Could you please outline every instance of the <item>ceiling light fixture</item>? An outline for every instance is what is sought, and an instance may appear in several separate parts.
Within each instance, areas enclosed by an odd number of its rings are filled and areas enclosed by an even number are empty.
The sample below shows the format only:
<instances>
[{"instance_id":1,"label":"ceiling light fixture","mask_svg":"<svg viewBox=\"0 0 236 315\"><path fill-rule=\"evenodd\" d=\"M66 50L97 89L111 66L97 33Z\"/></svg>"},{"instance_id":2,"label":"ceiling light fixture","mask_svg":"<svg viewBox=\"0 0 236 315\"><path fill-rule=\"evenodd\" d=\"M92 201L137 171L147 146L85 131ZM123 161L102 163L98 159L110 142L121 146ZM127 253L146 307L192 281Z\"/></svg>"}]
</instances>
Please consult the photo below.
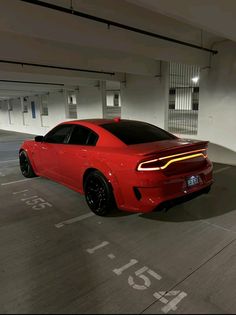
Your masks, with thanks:
<instances>
[{"instance_id":1,"label":"ceiling light fixture","mask_svg":"<svg viewBox=\"0 0 236 315\"><path fill-rule=\"evenodd\" d=\"M197 77L194 77L191 79L193 83L196 83L194 84L198 83L199 79L199 76L195 76Z\"/></svg>"}]
</instances>

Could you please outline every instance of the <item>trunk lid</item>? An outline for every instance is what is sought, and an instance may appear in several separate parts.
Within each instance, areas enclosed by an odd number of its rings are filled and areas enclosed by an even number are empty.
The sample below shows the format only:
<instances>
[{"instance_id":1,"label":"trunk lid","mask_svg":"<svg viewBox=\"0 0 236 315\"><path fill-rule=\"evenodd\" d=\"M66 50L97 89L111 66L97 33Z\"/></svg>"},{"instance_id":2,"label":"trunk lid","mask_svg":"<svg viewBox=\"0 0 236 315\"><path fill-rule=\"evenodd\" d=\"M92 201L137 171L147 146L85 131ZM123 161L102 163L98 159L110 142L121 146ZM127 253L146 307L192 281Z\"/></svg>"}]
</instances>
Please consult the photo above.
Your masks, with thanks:
<instances>
[{"instance_id":1,"label":"trunk lid","mask_svg":"<svg viewBox=\"0 0 236 315\"><path fill-rule=\"evenodd\" d=\"M146 143L133 145L128 146L128 149L131 153L144 157L144 158L150 156L161 157L165 155L175 154L182 153L195 150L208 148L207 147L208 145L208 141L191 140L187 139L182 139L178 138L176 139L159 141L150 143Z\"/></svg>"},{"instance_id":2,"label":"trunk lid","mask_svg":"<svg viewBox=\"0 0 236 315\"><path fill-rule=\"evenodd\" d=\"M139 156L139 162L162 158L164 169L160 170L167 176L180 175L180 174L189 173L195 174L196 173L200 174L201 170L206 167L207 164L206 155L200 154L202 149L207 149L208 141L204 141L183 139L174 139L170 140L167 140L150 143L134 145L130 145L130 150L135 154ZM181 159L181 157L186 157L188 156L192 156L185 159ZM169 163L167 162L172 161Z\"/></svg>"}]
</instances>

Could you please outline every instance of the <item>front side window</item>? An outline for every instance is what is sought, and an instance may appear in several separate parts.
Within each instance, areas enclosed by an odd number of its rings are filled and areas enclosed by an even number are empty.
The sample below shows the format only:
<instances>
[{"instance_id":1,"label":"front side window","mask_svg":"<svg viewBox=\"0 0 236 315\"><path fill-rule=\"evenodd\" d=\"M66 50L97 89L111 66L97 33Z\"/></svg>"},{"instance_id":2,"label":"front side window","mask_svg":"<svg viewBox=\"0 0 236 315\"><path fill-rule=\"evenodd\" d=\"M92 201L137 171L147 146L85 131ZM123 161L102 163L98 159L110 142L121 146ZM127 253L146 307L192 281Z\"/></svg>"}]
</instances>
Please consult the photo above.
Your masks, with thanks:
<instances>
[{"instance_id":1,"label":"front side window","mask_svg":"<svg viewBox=\"0 0 236 315\"><path fill-rule=\"evenodd\" d=\"M82 126L76 125L73 130L68 143L69 144L86 145L95 146L98 139L98 137L96 133L95 133L90 129L86 127Z\"/></svg>"},{"instance_id":2,"label":"front side window","mask_svg":"<svg viewBox=\"0 0 236 315\"><path fill-rule=\"evenodd\" d=\"M56 127L52 130L44 137L44 141L50 143L54 143L63 144L67 143L67 141L73 126L68 124L64 124L66 125L61 125Z\"/></svg>"}]
</instances>

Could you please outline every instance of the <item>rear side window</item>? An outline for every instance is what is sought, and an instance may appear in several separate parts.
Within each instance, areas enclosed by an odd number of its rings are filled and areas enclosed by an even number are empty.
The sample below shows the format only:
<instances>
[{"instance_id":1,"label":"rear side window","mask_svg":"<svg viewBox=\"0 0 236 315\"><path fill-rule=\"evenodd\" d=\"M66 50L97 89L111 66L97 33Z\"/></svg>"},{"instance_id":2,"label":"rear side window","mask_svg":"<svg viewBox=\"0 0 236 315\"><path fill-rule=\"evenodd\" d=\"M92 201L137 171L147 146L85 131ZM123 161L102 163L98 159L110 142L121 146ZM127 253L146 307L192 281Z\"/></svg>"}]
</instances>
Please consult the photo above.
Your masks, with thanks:
<instances>
[{"instance_id":1,"label":"rear side window","mask_svg":"<svg viewBox=\"0 0 236 315\"><path fill-rule=\"evenodd\" d=\"M155 126L147 123L135 121L119 121L121 122L116 122L102 125L103 128L110 132L118 138L127 145L138 144L158 141L174 139L177 137L167 132L166 131Z\"/></svg>"},{"instance_id":2,"label":"rear side window","mask_svg":"<svg viewBox=\"0 0 236 315\"><path fill-rule=\"evenodd\" d=\"M98 137L96 133L95 133L90 129L86 127L82 126L76 125L73 130L68 143L69 144L86 145L95 146L98 139Z\"/></svg>"}]
</instances>

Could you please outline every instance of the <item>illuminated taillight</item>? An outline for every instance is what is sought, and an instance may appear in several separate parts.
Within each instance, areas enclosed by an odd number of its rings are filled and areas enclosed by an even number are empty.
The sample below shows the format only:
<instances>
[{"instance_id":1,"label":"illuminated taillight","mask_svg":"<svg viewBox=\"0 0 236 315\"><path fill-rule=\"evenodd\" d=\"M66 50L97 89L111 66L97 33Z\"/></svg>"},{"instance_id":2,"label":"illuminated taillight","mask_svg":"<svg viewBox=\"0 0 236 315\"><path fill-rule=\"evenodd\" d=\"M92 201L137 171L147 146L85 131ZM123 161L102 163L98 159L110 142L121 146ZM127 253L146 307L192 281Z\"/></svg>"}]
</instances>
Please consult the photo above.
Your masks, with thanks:
<instances>
[{"instance_id":1,"label":"illuminated taillight","mask_svg":"<svg viewBox=\"0 0 236 315\"><path fill-rule=\"evenodd\" d=\"M140 163L139 164L137 168L138 171L151 171L162 170L166 168L171 164L177 162L194 158L200 157L207 158L207 151L206 149L202 149L200 150L196 150L188 152L176 154L168 156L161 157L156 159L147 160Z\"/></svg>"}]
</instances>

